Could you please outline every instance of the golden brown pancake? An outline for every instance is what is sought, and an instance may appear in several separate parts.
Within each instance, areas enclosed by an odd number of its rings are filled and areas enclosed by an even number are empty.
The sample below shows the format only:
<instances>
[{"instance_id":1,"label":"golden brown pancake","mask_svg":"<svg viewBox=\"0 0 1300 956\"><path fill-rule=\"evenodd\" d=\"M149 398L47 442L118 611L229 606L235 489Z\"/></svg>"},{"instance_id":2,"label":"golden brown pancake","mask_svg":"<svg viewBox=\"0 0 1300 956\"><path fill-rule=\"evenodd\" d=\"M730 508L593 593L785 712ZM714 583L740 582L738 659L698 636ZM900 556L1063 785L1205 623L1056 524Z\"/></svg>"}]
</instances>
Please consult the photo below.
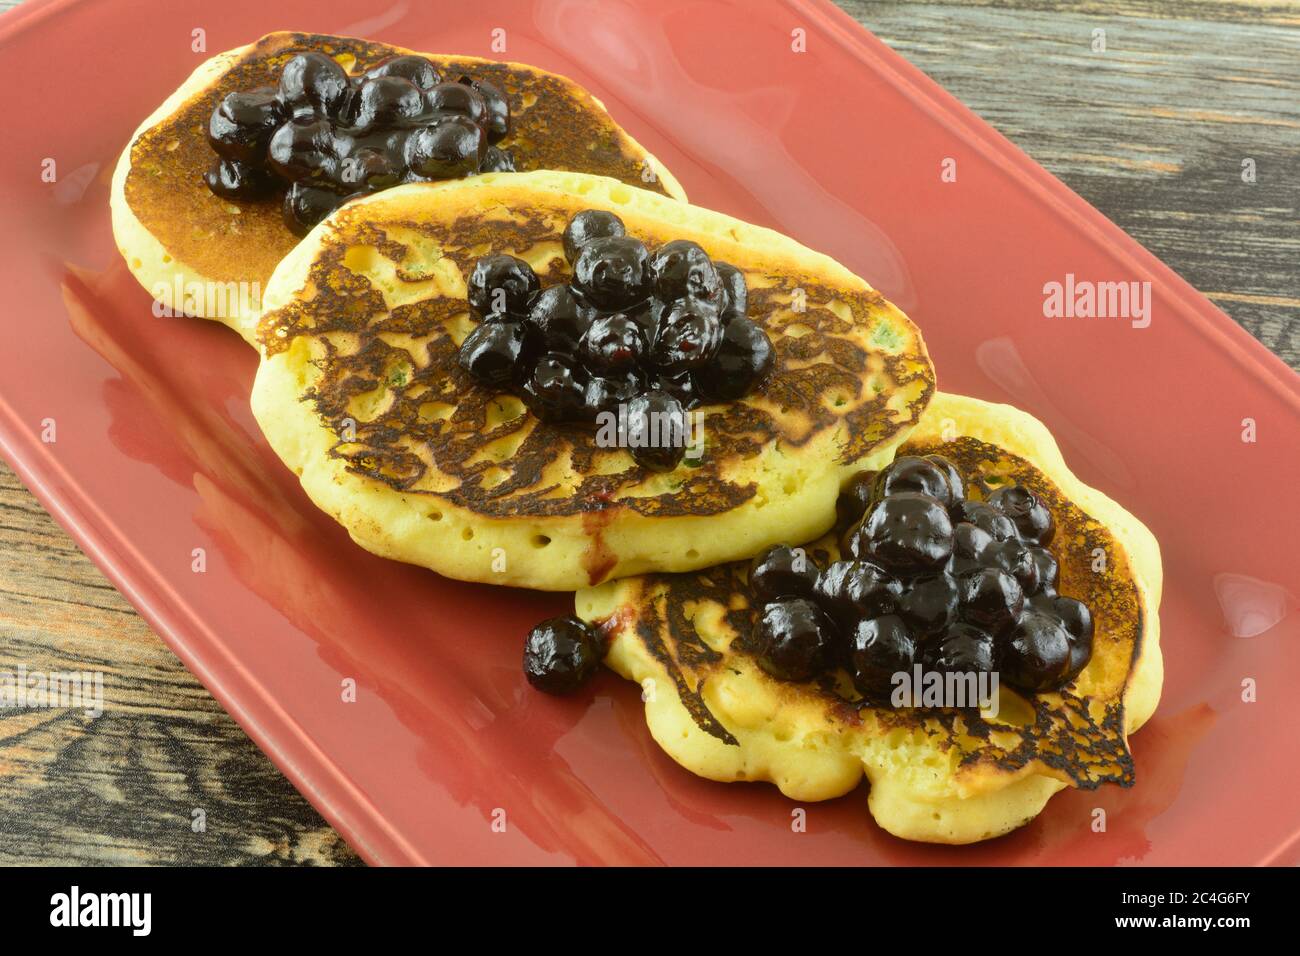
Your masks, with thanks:
<instances>
[{"instance_id":1,"label":"golden brown pancake","mask_svg":"<svg viewBox=\"0 0 1300 956\"><path fill-rule=\"evenodd\" d=\"M924 410L933 389L933 371L919 333L904 315L845 267L772 231L603 178L565 173L483 175L452 184L398 187L341 209L293 251L273 276L259 330L264 356L251 397L255 415L274 447L320 506L337 517L366 548L459 578L545 589L569 589L643 571L697 568L748 555L793 533L812 538L830 527L842 478L858 468L883 466ZM740 401L704 407L704 456L664 474L644 469L625 448L600 447L594 426L542 423L516 397L476 384L456 365L457 348L472 328L463 281L480 255L504 251L528 260L546 285L569 279L560 236L574 213L591 208L615 211L630 233L653 247L673 239L688 239L744 272L750 288L750 316L767 330L776 350L775 370L760 388Z\"/></svg>"},{"instance_id":2,"label":"golden brown pancake","mask_svg":"<svg viewBox=\"0 0 1300 956\"><path fill-rule=\"evenodd\" d=\"M207 124L215 107L227 93L276 84L282 65L296 53L314 49L332 55L354 75L391 56L413 52L400 47L354 38L284 32L268 34L250 45L220 54L207 62L139 129L119 162L113 189L114 226L118 244L132 271L147 289L172 288L179 272L182 283L249 283L254 299L245 310L223 298L224 314L210 315L212 304L204 294L186 299L184 312L218 319L236 328L260 310L260 296L277 263L299 240L282 222L279 197L239 203L213 195L201 178L216 157L206 139ZM512 132L500 145L513 151L519 170L568 169L608 176L664 195L686 198L673 176L612 120L598 100L567 78L523 64L424 53L445 76L467 73L498 85L509 98L512 111Z\"/></svg>"},{"instance_id":3,"label":"golden brown pancake","mask_svg":"<svg viewBox=\"0 0 1300 956\"><path fill-rule=\"evenodd\" d=\"M1042 423L1017 410L939 392L899 454L942 454L957 464L974 490L1023 483L1048 504L1058 523L1051 549L1060 564L1059 593L1087 603L1095 621L1094 654L1083 672L1062 691L1025 696L1002 684L998 716L985 716L976 708L889 708L866 705L842 673L819 682L784 682L769 676L756 662L750 637L756 611L749 604L748 562L736 562L693 573L629 578L577 593L579 616L602 624L611 641L606 661L614 670L643 686L648 724L657 742L683 766L712 780L770 780L795 800L822 800L849 792L865 774L871 782L870 810L884 829L909 839L960 844L994 837L1033 819L1053 793L1067 785L1088 790L1107 783L1131 786L1136 775L1126 736L1147 720L1158 701L1162 674L1158 614L1161 574L1158 546L1148 530L1110 499L1074 478ZM808 546L822 565L839 557L834 534Z\"/></svg>"}]
</instances>

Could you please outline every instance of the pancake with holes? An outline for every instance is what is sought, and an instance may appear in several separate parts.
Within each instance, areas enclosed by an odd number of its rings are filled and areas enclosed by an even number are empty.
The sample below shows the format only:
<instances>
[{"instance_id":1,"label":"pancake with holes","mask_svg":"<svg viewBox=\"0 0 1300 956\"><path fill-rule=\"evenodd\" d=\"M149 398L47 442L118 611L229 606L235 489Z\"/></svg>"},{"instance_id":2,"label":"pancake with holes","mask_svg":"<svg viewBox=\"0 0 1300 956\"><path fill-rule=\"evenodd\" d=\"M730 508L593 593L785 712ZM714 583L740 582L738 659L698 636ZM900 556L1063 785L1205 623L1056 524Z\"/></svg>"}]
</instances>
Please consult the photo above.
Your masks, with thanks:
<instances>
[{"instance_id":1,"label":"pancake with holes","mask_svg":"<svg viewBox=\"0 0 1300 956\"><path fill-rule=\"evenodd\" d=\"M116 243L135 278L176 313L212 318L237 329L252 329L271 271L300 238L285 222L285 184L254 170L235 182L218 180L221 195L204 181L218 157L208 137L214 133L240 161L273 153L272 128L294 127L325 153L305 160L312 168L304 183L319 184L329 170L361 189L385 188L407 172L388 168L385 161L417 163L419 140L444 119L443 130L466 132L454 110L473 112L488 137L472 168L433 169L437 157L421 156L433 176L456 178L481 169L563 169L608 176L675 198L686 198L673 176L612 119L599 101L570 79L524 64L441 54L415 54L400 47L348 37L279 32L208 59L138 128L119 160L112 183L111 204ZM300 209L317 207L330 190L306 189ZM225 107L234 120L253 124L242 132L217 115ZM483 112L499 93L501 114L493 119ZM385 75L363 85L368 70ZM320 60L292 63L299 54ZM330 82L343 94L335 101ZM245 167L228 167L231 176Z\"/></svg>"},{"instance_id":2,"label":"pancake with holes","mask_svg":"<svg viewBox=\"0 0 1300 956\"><path fill-rule=\"evenodd\" d=\"M830 529L842 480L859 469L884 465L924 411L934 388L933 370L918 330L901 312L845 267L775 232L604 178L567 172L475 177L456 184L400 187L340 208L285 259L272 278L257 336L264 354L251 396L254 413L269 441L315 501L369 550L461 579L550 590L570 590L641 572L690 570L748 556L791 535L810 539ZM611 446L589 422L542 421L511 389L486 387L462 370L457 355L477 323L467 303L467 279L482 256L505 253L523 260L548 288L571 279L562 238L568 222L584 211L615 211L630 236L652 249L689 240L745 278L749 319L769 338L774 359L764 379L741 399L701 404L691 415L701 428L697 454L664 471L644 466L624 444Z\"/></svg>"},{"instance_id":3,"label":"pancake with holes","mask_svg":"<svg viewBox=\"0 0 1300 956\"><path fill-rule=\"evenodd\" d=\"M1029 488L1055 521L1042 580L1025 584L1022 616L1038 606L1084 606L1092 615L1080 657L1065 668L1029 654L1032 667L1056 667L1048 679L1026 671L1020 624L1013 625L994 667L1002 671L996 694L964 706L941 706L953 701L888 699L862 686L862 661L881 633L880 622L909 618L895 591L895 611L867 622L834 618L845 637L845 654L808 679L776 678L749 562L730 563L695 573L633 577L582 591L575 596L578 616L600 625L609 641L605 664L642 687L648 726L657 743L684 768L712 780L771 781L795 801L837 798L855 788L865 774L871 784L867 804L876 821L889 832L909 840L961 844L993 838L1030 822L1061 789L1134 784L1135 770L1127 737L1150 718L1163 685L1158 612L1162 575L1158 545L1149 531L1118 504L1073 476L1044 425L1014 408L939 392L900 450L900 456L940 455L959 470L969 494L992 500L998 487ZM827 535L805 546L823 596L848 533ZM970 624L952 621L939 634L940 659L954 647L942 634L974 634ZM863 607L883 592L862 588L855 597ZM908 620L919 647L921 628Z\"/></svg>"}]
</instances>

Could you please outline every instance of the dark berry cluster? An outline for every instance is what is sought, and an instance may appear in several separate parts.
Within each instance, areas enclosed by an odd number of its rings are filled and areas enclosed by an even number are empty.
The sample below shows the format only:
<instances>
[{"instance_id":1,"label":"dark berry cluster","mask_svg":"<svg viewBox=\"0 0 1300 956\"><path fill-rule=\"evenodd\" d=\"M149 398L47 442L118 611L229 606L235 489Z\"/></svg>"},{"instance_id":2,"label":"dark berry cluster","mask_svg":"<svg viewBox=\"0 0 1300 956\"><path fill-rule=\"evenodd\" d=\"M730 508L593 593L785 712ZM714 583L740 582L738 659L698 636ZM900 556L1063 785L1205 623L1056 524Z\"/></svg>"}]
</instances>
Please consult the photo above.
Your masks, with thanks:
<instances>
[{"instance_id":1,"label":"dark berry cluster","mask_svg":"<svg viewBox=\"0 0 1300 956\"><path fill-rule=\"evenodd\" d=\"M465 338L459 353L460 365L486 386L516 388L531 411L544 421L592 421L600 412L617 412L622 405L632 423L653 416L682 421L686 410L705 402L733 401L751 392L773 365L773 345L765 332L747 316L747 286L743 274L731 264L713 261L697 243L674 239L651 252L641 241L627 235L623 221L611 212L589 209L574 216L563 233L564 253L572 269L572 282L543 288L530 265L504 253L479 258L468 280L468 301L480 324ZM680 462L685 448L680 444L629 448L640 464L658 470L671 470Z\"/></svg>"},{"instance_id":2,"label":"dark berry cluster","mask_svg":"<svg viewBox=\"0 0 1300 956\"><path fill-rule=\"evenodd\" d=\"M502 92L490 83L463 76L447 83L428 59L414 55L395 56L352 78L335 59L317 51L295 55L283 66L278 86L227 94L209 120L208 140L219 157L203 178L218 196L240 200L260 198L284 189L283 212L287 226L301 236L349 198L372 193L406 182L452 179L482 172L515 170L512 154L495 147L510 131L510 108Z\"/></svg>"},{"instance_id":3,"label":"dark berry cluster","mask_svg":"<svg viewBox=\"0 0 1300 956\"><path fill-rule=\"evenodd\" d=\"M860 693L876 704L888 702L895 673L910 672L916 664L938 672L999 673L1001 680L1028 693L1057 689L1068 683L1086 666L1092 651L1093 621L1086 604L1057 594L1058 563L1047 548L1055 529L1052 513L1032 491L1019 485L997 488L984 501L967 498L963 477L947 458L902 456L880 473L862 473L848 486L840 501L842 559L820 569L801 550L779 545L755 559L750 572L750 588L759 611L754 639L760 664L778 679L805 680L844 666Z\"/></svg>"}]
</instances>

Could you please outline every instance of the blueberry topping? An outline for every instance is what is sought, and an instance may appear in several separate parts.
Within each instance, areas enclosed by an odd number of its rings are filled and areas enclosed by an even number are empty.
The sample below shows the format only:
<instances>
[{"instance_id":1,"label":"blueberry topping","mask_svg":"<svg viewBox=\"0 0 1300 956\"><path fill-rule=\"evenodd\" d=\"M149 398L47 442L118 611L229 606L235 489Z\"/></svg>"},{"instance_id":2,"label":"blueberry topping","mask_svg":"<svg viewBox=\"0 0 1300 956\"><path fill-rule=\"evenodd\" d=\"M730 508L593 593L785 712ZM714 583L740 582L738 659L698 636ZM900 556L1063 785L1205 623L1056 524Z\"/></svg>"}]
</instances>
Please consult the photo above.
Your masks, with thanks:
<instances>
[{"instance_id":1,"label":"blueberry topping","mask_svg":"<svg viewBox=\"0 0 1300 956\"><path fill-rule=\"evenodd\" d=\"M891 571L920 572L940 568L948 559L953 549L953 527L946 510L940 502L931 496L912 492L903 492L880 499L864 519L858 539L858 556L871 559Z\"/></svg>"},{"instance_id":2,"label":"blueberry topping","mask_svg":"<svg viewBox=\"0 0 1300 956\"><path fill-rule=\"evenodd\" d=\"M480 323L467 337L458 353L458 361L462 368L477 380L489 385L505 386L516 375L520 358L525 350L526 334L524 322L517 318L503 316L494 320Z\"/></svg>"},{"instance_id":3,"label":"blueberry topping","mask_svg":"<svg viewBox=\"0 0 1300 956\"><path fill-rule=\"evenodd\" d=\"M498 312L519 315L528 314L530 304L540 288L540 283L533 269L523 260L504 254L495 254L481 258L477 261L468 281L468 300L472 309L482 317Z\"/></svg>"},{"instance_id":4,"label":"blueberry topping","mask_svg":"<svg viewBox=\"0 0 1300 956\"><path fill-rule=\"evenodd\" d=\"M644 300L650 292L649 256L644 244L635 238L624 236L609 236L589 239L581 245L573 267L574 284L588 302L600 309L616 310L624 308Z\"/></svg>"},{"instance_id":5,"label":"blueberry topping","mask_svg":"<svg viewBox=\"0 0 1300 956\"><path fill-rule=\"evenodd\" d=\"M510 107L504 94L493 84L465 75L447 84L430 61L413 53L391 57L357 76L350 76L336 60L320 52L297 53L284 64L277 86L229 93L217 105L208 121L208 140L220 160L203 177L212 192L226 199L256 200L283 190L286 226L301 236L337 205L326 202L322 193L300 189L290 198L291 186L309 179L313 188L345 198L361 193L373 193L402 183L456 178L483 172L515 171L515 155L494 145L510 134Z\"/></svg>"},{"instance_id":6,"label":"blueberry topping","mask_svg":"<svg viewBox=\"0 0 1300 956\"><path fill-rule=\"evenodd\" d=\"M834 627L823 612L811 601L799 598L784 598L768 603L763 607L754 635L757 661L763 669L778 679L796 681L809 679L823 672L832 660L834 637Z\"/></svg>"},{"instance_id":7,"label":"blueberry topping","mask_svg":"<svg viewBox=\"0 0 1300 956\"><path fill-rule=\"evenodd\" d=\"M650 353L650 361L667 375L676 375L701 368L708 364L718 349L722 336L721 322L715 309L698 300L689 299L675 303L662 317Z\"/></svg>"},{"instance_id":8,"label":"blueberry topping","mask_svg":"<svg viewBox=\"0 0 1300 956\"><path fill-rule=\"evenodd\" d=\"M622 237L626 235L625 227L621 219L615 214L602 210L586 210L576 214L567 225L563 233L562 241L566 259L572 266L575 262L580 248L593 239Z\"/></svg>"},{"instance_id":9,"label":"blueberry topping","mask_svg":"<svg viewBox=\"0 0 1300 956\"><path fill-rule=\"evenodd\" d=\"M769 601L783 597L813 597L819 580L819 572L816 564L803 549L780 545L767 550L752 562L749 577L750 590L758 601Z\"/></svg>"},{"instance_id":10,"label":"blueberry topping","mask_svg":"<svg viewBox=\"0 0 1300 956\"><path fill-rule=\"evenodd\" d=\"M988 503L992 508L1011 519L1022 539L1041 545L1050 544L1055 528L1052 513L1033 492L1020 485L997 489L988 499Z\"/></svg>"},{"instance_id":11,"label":"blueberry topping","mask_svg":"<svg viewBox=\"0 0 1300 956\"><path fill-rule=\"evenodd\" d=\"M1069 635L1059 618L1031 609L1023 614L1014 626L1001 656L1000 666L1003 677L1010 685L1029 691L1043 691L1060 687L1070 669L1071 651Z\"/></svg>"},{"instance_id":12,"label":"blueberry topping","mask_svg":"<svg viewBox=\"0 0 1300 956\"><path fill-rule=\"evenodd\" d=\"M638 395L627 403L627 427L630 450L635 461L645 468L656 471L670 471L676 468L684 456L686 440L689 434L686 412L679 399L661 390L650 390Z\"/></svg>"},{"instance_id":13,"label":"blueberry topping","mask_svg":"<svg viewBox=\"0 0 1300 956\"><path fill-rule=\"evenodd\" d=\"M915 662L917 650L916 642L902 618L893 614L859 621L852 632L848 649L851 679L859 692L870 701L883 704L890 699L895 674L911 671Z\"/></svg>"},{"instance_id":14,"label":"blueberry topping","mask_svg":"<svg viewBox=\"0 0 1300 956\"><path fill-rule=\"evenodd\" d=\"M696 243L686 240L675 240L664 244L655 253L651 262L655 283L656 296L667 303L687 297L708 301L721 311L723 282L717 269L703 248Z\"/></svg>"},{"instance_id":15,"label":"blueberry topping","mask_svg":"<svg viewBox=\"0 0 1300 956\"><path fill-rule=\"evenodd\" d=\"M598 670L603 654L601 637L592 626L574 617L556 617L543 622L534 627L526 637L523 660L524 672L530 684L537 689L549 694L562 695L575 692L588 682Z\"/></svg>"},{"instance_id":16,"label":"blueberry topping","mask_svg":"<svg viewBox=\"0 0 1300 956\"><path fill-rule=\"evenodd\" d=\"M639 324L624 314L616 313L595 318L583 336L580 345L581 357L589 368L605 372L630 370L638 366L646 350L645 338Z\"/></svg>"}]
</instances>

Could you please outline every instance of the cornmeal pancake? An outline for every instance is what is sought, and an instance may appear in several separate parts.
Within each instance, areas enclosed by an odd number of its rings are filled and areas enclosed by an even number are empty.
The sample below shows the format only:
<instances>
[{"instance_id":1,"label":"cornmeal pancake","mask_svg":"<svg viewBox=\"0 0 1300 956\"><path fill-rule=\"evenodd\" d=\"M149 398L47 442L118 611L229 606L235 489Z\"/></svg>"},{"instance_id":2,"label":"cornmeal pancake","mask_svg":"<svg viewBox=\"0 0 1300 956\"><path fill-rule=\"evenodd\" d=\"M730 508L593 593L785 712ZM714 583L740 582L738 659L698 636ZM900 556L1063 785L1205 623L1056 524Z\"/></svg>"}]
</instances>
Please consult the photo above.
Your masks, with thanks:
<instances>
[{"instance_id":1,"label":"cornmeal pancake","mask_svg":"<svg viewBox=\"0 0 1300 956\"><path fill-rule=\"evenodd\" d=\"M1049 506L1058 523L1052 549L1060 564L1060 591L1090 606L1095 624L1092 659L1062 691L1023 696L1002 683L997 716L982 716L980 709L887 708L865 705L847 681L785 682L771 677L755 662L745 561L692 573L628 578L576 594L578 616L601 624L610 640L606 664L643 687L647 721L654 738L678 763L701 776L720 781L771 781L796 801L837 798L869 778L869 809L882 828L905 839L958 844L993 838L1033 820L1054 793L1067 786L1091 789L1104 783L1133 784L1134 769L1126 738L1154 712L1162 682L1158 611L1162 573L1158 545L1149 531L1116 503L1073 477L1045 426L1015 408L939 393L900 450L901 454L941 454L956 464L969 481L1024 484ZM834 535L808 546L809 554L830 561L839 556Z\"/></svg>"},{"instance_id":2,"label":"cornmeal pancake","mask_svg":"<svg viewBox=\"0 0 1300 956\"><path fill-rule=\"evenodd\" d=\"M570 173L538 172L399 187L344 207L315 229L280 265L269 284L258 336L264 354L251 397L254 413L275 451L299 475L308 494L369 550L467 580L563 591L646 571L687 571L747 556L781 539L816 537L832 526L840 483L853 471L885 464L924 410L934 388L933 370L917 328L874 289L834 261L774 232L605 178ZM523 258L548 285L569 277L560 239L567 221L584 208L615 211L631 235L653 247L673 239L694 240L711 256L738 266L749 283L749 316L770 335L776 364L760 388L739 401L703 407L704 455L665 473L637 466L627 448L601 446L593 425L542 423L516 397L476 384L457 365L457 349L475 325L468 312L465 279L478 256L500 251Z\"/></svg>"},{"instance_id":3,"label":"cornmeal pancake","mask_svg":"<svg viewBox=\"0 0 1300 956\"><path fill-rule=\"evenodd\" d=\"M345 37L279 32L209 59L139 127L120 159L113 178L111 200L115 238L130 270L151 294L180 289L181 301L167 302L178 312L217 319L234 328L249 328L260 310L262 294L275 266L299 240L282 221L280 198L237 202L215 196L201 178L216 157L205 137L210 115L226 94L276 84L283 64L300 51L320 51L333 57L355 76L384 59L412 52L392 45ZM447 77L463 72L496 85L508 96L512 115L511 133L500 145L513 150L518 170L562 169L609 176L662 194L685 199L681 186L661 164L615 123L598 100L567 78L523 64L460 56L424 54Z\"/></svg>"}]
</instances>

